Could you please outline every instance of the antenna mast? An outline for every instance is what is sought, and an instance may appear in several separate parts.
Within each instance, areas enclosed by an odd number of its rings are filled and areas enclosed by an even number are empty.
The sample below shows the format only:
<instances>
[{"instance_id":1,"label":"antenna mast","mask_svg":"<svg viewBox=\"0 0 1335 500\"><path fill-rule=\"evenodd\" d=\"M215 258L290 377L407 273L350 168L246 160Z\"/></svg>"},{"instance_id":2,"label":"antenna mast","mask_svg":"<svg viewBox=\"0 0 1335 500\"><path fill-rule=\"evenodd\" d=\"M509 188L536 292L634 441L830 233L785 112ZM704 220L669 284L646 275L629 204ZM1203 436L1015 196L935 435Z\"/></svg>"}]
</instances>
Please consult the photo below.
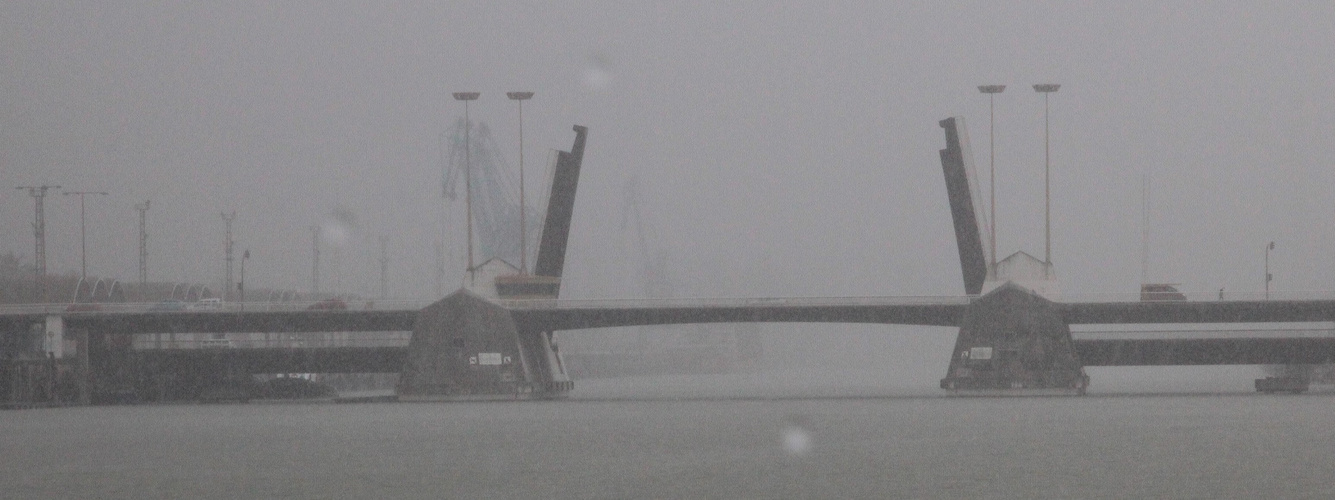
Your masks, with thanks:
<instances>
[{"instance_id":1,"label":"antenna mast","mask_svg":"<svg viewBox=\"0 0 1335 500\"><path fill-rule=\"evenodd\" d=\"M43 185L39 186L18 186L20 190L27 189L29 193L35 200L35 221L33 225L35 238L34 273L34 301L43 304L46 300L45 276L46 272L45 237L44 202L44 198L48 189L61 189L59 185Z\"/></svg>"}]
</instances>

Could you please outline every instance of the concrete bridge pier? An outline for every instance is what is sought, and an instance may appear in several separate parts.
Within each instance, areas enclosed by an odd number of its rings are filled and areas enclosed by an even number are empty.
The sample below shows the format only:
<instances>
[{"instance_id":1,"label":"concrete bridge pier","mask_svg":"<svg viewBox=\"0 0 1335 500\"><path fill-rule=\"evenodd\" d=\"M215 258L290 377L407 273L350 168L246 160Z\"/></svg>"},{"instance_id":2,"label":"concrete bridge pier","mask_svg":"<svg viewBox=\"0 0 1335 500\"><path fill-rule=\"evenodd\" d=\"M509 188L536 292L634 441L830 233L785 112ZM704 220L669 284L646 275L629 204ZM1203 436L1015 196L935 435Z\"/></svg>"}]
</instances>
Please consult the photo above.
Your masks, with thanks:
<instances>
[{"instance_id":1,"label":"concrete bridge pier","mask_svg":"<svg viewBox=\"0 0 1335 500\"><path fill-rule=\"evenodd\" d=\"M1054 303L1025 288L1007 282L975 301L966 311L946 376L940 383L941 388L958 393L977 391L989 395L1024 394L1084 394L1089 380L1074 348L1069 327Z\"/></svg>"},{"instance_id":2,"label":"concrete bridge pier","mask_svg":"<svg viewBox=\"0 0 1335 500\"><path fill-rule=\"evenodd\" d=\"M507 309L468 290L461 290L425 308L418 315L397 389L399 400L509 399L514 398L548 398L564 396L574 386L566 374L558 351L552 342L552 333L518 327Z\"/></svg>"}]
</instances>

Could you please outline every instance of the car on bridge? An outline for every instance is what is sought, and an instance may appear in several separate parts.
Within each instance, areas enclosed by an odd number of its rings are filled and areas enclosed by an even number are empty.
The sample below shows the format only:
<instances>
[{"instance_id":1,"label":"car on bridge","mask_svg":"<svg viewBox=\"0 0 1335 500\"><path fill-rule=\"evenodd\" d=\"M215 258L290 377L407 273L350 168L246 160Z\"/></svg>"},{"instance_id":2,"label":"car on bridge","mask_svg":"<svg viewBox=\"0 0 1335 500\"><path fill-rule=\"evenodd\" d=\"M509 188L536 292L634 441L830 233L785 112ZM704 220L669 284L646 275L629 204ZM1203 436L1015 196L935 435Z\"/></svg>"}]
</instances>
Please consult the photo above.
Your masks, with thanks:
<instances>
[{"instance_id":1,"label":"car on bridge","mask_svg":"<svg viewBox=\"0 0 1335 500\"><path fill-rule=\"evenodd\" d=\"M183 311L187 308L185 302L178 300L163 300L151 306L148 310L148 312L166 312Z\"/></svg>"},{"instance_id":2,"label":"car on bridge","mask_svg":"<svg viewBox=\"0 0 1335 500\"><path fill-rule=\"evenodd\" d=\"M204 298L188 306L187 309L193 311L213 311L220 310L224 307L221 298Z\"/></svg>"},{"instance_id":3,"label":"car on bridge","mask_svg":"<svg viewBox=\"0 0 1335 500\"><path fill-rule=\"evenodd\" d=\"M1141 286L1140 301L1187 301L1187 297L1177 289L1178 284L1166 283L1147 284Z\"/></svg>"},{"instance_id":4,"label":"car on bridge","mask_svg":"<svg viewBox=\"0 0 1335 500\"><path fill-rule=\"evenodd\" d=\"M344 300L337 298L327 298L319 301L307 307L307 310L347 310L348 306Z\"/></svg>"}]
</instances>

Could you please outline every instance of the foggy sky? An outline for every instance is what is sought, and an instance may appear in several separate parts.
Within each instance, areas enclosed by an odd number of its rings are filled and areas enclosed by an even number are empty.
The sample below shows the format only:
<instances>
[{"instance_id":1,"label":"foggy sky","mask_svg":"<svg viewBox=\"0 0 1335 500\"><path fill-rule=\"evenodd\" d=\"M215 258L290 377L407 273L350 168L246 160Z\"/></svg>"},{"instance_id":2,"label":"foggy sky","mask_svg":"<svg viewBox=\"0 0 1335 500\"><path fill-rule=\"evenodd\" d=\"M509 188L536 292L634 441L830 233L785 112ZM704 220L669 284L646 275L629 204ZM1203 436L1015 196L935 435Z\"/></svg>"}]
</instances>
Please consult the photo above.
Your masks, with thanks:
<instances>
[{"instance_id":1,"label":"foggy sky","mask_svg":"<svg viewBox=\"0 0 1335 500\"><path fill-rule=\"evenodd\" d=\"M359 222L339 254L343 290L368 295L379 293L378 236L390 236L391 295L421 297L432 293L433 242L441 231L439 135L464 113L449 92L481 91L471 116L489 125L512 163L517 163L517 112L504 91L535 91L524 112L527 175L539 178L549 150L570 148L573 123L590 129L562 293L568 298L642 294L629 279L640 258L621 226L624 184L636 177L652 245L667 256L678 295L959 295L963 288L937 149L945 147L939 119L965 115L978 166L987 167L988 102L976 85L1007 84L996 100L999 254L1043 251L1043 105L1034 83L1062 83L1051 99L1054 264L1065 292L1135 292L1141 277L1141 176L1153 176L1150 278L1197 290L1260 291L1264 245L1272 240L1276 290L1332 290L1335 204L1335 7L1328 3L971 3L843 2L832 5L582 2L564 4L479 2L366 4L324 2L178 3L4 2L0 10L0 250L33 259L32 198L13 187L46 183L112 194L88 200L89 274L133 280L137 274L136 204L150 198L150 280L220 283L224 265L222 212L236 211L237 255L249 248L248 287L309 288L311 225L326 222L337 208L349 210ZM51 273L78 273L78 200L56 194L47 199L48 266ZM323 289L333 289L332 247L324 248ZM462 246L463 230L455 227L450 241Z\"/></svg>"}]
</instances>

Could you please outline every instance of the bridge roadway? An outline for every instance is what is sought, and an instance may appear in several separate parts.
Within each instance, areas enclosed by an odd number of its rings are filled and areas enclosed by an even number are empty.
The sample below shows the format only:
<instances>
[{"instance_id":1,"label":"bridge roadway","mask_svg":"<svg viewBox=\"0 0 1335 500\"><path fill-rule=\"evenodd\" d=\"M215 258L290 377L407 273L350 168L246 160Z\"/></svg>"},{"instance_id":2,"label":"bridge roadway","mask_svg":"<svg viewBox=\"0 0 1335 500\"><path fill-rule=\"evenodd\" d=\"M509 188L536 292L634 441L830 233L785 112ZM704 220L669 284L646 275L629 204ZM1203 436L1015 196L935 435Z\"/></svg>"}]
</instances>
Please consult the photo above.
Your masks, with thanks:
<instances>
[{"instance_id":1,"label":"bridge roadway","mask_svg":"<svg viewBox=\"0 0 1335 500\"><path fill-rule=\"evenodd\" d=\"M1319 364L1335 361L1335 338L1278 338L1120 339L1077 339L1072 342L1084 366L1172 366L1207 365ZM407 358L407 346L381 346L377 347L322 347L199 349L168 349L135 351L141 362L159 365L203 366L228 361L255 374L282 373L398 373Z\"/></svg>"},{"instance_id":2,"label":"bridge roadway","mask_svg":"<svg viewBox=\"0 0 1335 500\"><path fill-rule=\"evenodd\" d=\"M924 296L920 297L881 297L710 299L552 300L500 300L519 325L547 331L649 325L741 322L798 322L891 324L959 327L973 296ZM371 310L211 311L149 312L131 309L82 312L10 310L0 310L0 332L14 332L54 314L64 317L65 327L104 333L193 333L411 331L419 308ZM1335 300L1278 300L1270 301L1059 302L1055 303L1067 324L1259 323L1335 321Z\"/></svg>"},{"instance_id":3,"label":"bridge roadway","mask_svg":"<svg viewBox=\"0 0 1335 500\"><path fill-rule=\"evenodd\" d=\"M644 300L548 300L500 301L520 328L550 331L646 325L740 322L806 322L960 326L972 297L883 297L877 298L662 299ZM403 310L154 312L130 311L62 312L66 328L100 334L197 333L368 332L413 330L418 309ZM1319 363L1335 361L1335 336L1292 338L1154 338L1155 332L1142 332L1145 338L1075 339L1072 343L1086 366L1119 366ZM1335 321L1335 300L1118 302L1056 303L1061 314L1069 324L1115 325L1119 324L1262 323ZM140 354L145 360L175 358L182 362L227 357L242 361L252 373L396 371L406 357L406 347L273 347L262 348L147 350ZM47 313L0 312L0 327L5 331L22 330L22 325L42 322Z\"/></svg>"}]
</instances>

